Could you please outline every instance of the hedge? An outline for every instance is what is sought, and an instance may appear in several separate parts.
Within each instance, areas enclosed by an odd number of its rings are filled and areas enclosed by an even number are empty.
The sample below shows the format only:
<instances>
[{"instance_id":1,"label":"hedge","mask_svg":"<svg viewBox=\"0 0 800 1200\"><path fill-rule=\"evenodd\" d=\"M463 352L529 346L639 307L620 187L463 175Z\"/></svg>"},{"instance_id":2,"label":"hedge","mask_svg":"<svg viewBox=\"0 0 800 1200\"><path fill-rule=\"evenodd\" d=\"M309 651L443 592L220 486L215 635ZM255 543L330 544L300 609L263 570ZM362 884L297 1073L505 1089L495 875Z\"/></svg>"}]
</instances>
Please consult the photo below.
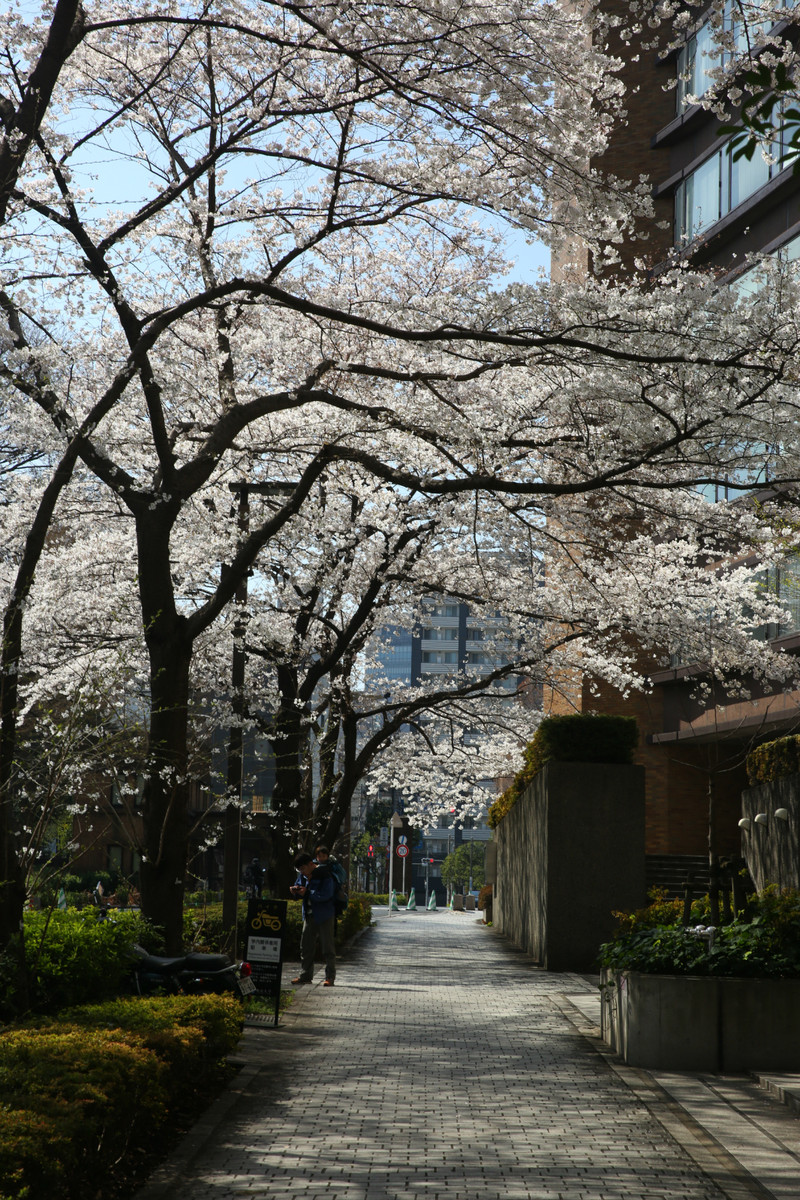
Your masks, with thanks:
<instances>
[{"instance_id":1,"label":"hedge","mask_svg":"<svg viewBox=\"0 0 800 1200\"><path fill-rule=\"evenodd\" d=\"M130 947L137 940L153 951L158 948L158 935L140 914L116 909L107 920L99 921L96 909L55 909L49 912L28 910L24 914L25 955L29 981L29 1006L35 1012L55 1012L68 1006L109 998L127 989L131 966ZM13 1012L15 999L13 979L0 959L0 1018Z\"/></svg>"},{"instance_id":2,"label":"hedge","mask_svg":"<svg viewBox=\"0 0 800 1200\"><path fill-rule=\"evenodd\" d=\"M0 1045L0 1200L84 1200L88 1196L112 1196L119 1186L151 1167L156 1154L166 1149L176 1130L176 1115L194 1116L226 1076L224 1057L236 1047L242 1028L242 1007L233 996L197 996L123 1000L66 1011L55 1018L41 1018L34 1024L4 1030Z\"/></svg>"},{"instance_id":3,"label":"hedge","mask_svg":"<svg viewBox=\"0 0 800 1200\"><path fill-rule=\"evenodd\" d=\"M548 761L620 763L631 763L638 741L638 728L635 718L604 715L569 714L544 718L524 753L524 765L511 784L489 808L488 824L493 829L516 803L534 778Z\"/></svg>"},{"instance_id":4,"label":"hedge","mask_svg":"<svg viewBox=\"0 0 800 1200\"><path fill-rule=\"evenodd\" d=\"M792 735L768 742L756 748L748 754L746 761L747 776L751 786L778 780L800 773L800 735Z\"/></svg>"}]
</instances>

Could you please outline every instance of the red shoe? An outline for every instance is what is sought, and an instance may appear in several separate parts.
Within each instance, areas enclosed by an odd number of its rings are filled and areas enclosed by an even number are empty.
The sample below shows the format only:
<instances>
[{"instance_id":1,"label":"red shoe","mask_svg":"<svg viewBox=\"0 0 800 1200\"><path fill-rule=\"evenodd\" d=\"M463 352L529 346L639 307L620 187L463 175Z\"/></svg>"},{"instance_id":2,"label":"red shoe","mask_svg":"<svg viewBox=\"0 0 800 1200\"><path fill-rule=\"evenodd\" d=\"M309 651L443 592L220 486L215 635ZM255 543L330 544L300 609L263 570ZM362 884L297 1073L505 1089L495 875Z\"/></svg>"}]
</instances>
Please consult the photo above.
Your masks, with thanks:
<instances>
[{"instance_id":1,"label":"red shoe","mask_svg":"<svg viewBox=\"0 0 800 1200\"><path fill-rule=\"evenodd\" d=\"M300 977L295 978L290 981L294 985L299 985L310 984L313 980Z\"/></svg>"},{"instance_id":2,"label":"red shoe","mask_svg":"<svg viewBox=\"0 0 800 1200\"><path fill-rule=\"evenodd\" d=\"M331 987L334 986L334 980L329 979L325 979L323 986L327 987Z\"/></svg>"}]
</instances>

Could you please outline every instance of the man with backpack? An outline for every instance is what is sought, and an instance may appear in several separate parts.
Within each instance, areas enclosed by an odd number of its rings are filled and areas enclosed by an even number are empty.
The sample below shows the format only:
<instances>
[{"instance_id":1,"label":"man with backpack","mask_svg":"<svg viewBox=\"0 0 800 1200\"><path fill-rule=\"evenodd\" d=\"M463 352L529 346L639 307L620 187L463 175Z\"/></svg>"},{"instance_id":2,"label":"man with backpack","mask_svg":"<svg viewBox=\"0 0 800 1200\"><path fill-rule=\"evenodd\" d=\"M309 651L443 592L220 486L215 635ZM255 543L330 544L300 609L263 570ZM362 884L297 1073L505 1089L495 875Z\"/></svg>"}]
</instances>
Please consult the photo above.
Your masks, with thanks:
<instances>
[{"instance_id":1,"label":"man with backpack","mask_svg":"<svg viewBox=\"0 0 800 1200\"><path fill-rule=\"evenodd\" d=\"M321 950L325 963L325 987L333 987L336 973L335 948L335 909L334 896L337 884L333 874L327 866L316 864L310 854L302 852L295 857L294 864L298 871L298 876L290 891L293 898L303 898L303 925L301 937L301 971L299 976L292 980L292 984L310 984L313 980L316 943L319 936Z\"/></svg>"},{"instance_id":2,"label":"man with backpack","mask_svg":"<svg viewBox=\"0 0 800 1200\"><path fill-rule=\"evenodd\" d=\"M335 880L336 888L334 895L335 914L337 918L343 914L347 907L349 902L347 887L348 883L347 875L341 864L331 855L328 846L319 843L315 849L315 859L318 864L329 869Z\"/></svg>"}]
</instances>

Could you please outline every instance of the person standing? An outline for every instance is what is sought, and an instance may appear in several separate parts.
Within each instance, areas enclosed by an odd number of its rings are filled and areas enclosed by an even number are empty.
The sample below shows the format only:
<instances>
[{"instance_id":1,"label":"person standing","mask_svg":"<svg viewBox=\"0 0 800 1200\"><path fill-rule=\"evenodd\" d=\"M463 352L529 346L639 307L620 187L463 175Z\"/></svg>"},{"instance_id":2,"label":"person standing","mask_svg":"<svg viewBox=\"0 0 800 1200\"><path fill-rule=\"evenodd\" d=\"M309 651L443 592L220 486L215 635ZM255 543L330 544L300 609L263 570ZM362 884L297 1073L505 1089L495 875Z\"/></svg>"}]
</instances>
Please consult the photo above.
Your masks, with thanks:
<instances>
[{"instance_id":1,"label":"person standing","mask_svg":"<svg viewBox=\"0 0 800 1200\"><path fill-rule=\"evenodd\" d=\"M293 897L303 899L303 925L301 939L301 974L292 980L292 984L310 984L313 979L316 944L318 938L325 965L325 987L333 986L336 974L335 945L335 911L334 896L336 889L335 877L327 866L315 863L311 854L302 852L295 857L294 864L298 871L298 876L290 891Z\"/></svg>"}]
</instances>

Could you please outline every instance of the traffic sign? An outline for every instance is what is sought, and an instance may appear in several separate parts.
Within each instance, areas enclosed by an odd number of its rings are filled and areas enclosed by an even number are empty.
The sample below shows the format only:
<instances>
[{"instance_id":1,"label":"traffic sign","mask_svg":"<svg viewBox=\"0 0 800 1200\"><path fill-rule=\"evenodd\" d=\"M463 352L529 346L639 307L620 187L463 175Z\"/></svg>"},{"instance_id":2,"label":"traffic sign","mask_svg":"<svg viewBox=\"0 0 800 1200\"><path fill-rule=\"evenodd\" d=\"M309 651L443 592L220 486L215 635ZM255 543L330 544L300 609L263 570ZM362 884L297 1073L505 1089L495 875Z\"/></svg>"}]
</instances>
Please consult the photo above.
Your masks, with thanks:
<instances>
[{"instance_id":1,"label":"traffic sign","mask_svg":"<svg viewBox=\"0 0 800 1200\"><path fill-rule=\"evenodd\" d=\"M397 845L396 853L399 857L404 858L409 852L409 846L405 844Z\"/></svg>"}]
</instances>

